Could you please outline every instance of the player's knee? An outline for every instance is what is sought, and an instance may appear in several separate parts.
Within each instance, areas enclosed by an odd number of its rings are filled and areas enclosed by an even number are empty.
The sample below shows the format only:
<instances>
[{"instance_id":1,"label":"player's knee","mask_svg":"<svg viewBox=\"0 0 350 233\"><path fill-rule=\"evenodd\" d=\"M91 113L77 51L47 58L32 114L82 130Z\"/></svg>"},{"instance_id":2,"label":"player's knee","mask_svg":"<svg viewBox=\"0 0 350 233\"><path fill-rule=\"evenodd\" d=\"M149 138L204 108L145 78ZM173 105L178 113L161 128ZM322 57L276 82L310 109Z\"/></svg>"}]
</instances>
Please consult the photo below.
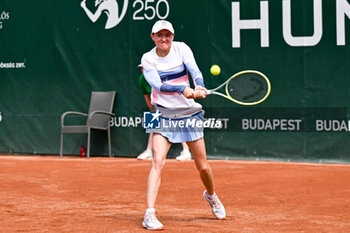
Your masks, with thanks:
<instances>
[{"instance_id":1,"label":"player's knee","mask_svg":"<svg viewBox=\"0 0 350 233\"><path fill-rule=\"evenodd\" d=\"M208 166L200 166L198 169L201 174L209 174L210 172L210 167Z\"/></svg>"},{"instance_id":2,"label":"player's knee","mask_svg":"<svg viewBox=\"0 0 350 233\"><path fill-rule=\"evenodd\" d=\"M154 160L153 164L154 168L158 171L161 171L163 169L165 162L165 160L164 159L155 157Z\"/></svg>"}]
</instances>

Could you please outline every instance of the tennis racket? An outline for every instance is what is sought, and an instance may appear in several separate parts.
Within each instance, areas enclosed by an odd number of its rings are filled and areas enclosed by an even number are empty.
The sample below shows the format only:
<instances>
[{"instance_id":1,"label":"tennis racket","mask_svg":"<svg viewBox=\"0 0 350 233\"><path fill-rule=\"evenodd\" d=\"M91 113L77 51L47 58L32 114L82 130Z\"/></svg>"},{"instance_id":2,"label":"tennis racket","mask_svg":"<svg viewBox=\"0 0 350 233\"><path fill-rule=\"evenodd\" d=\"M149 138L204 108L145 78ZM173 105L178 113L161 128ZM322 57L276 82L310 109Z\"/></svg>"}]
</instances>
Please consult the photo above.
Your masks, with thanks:
<instances>
[{"instance_id":1,"label":"tennis racket","mask_svg":"<svg viewBox=\"0 0 350 233\"><path fill-rule=\"evenodd\" d=\"M246 70L237 73L232 76L225 82L219 86L211 90L208 90L206 94L209 95L213 94L221 96L238 104L243 105L255 105L260 103L267 99L271 91L271 85L269 79L262 73L258 71L252 70ZM217 92L220 88L225 87L225 93Z\"/></svg>"}]
</instances>

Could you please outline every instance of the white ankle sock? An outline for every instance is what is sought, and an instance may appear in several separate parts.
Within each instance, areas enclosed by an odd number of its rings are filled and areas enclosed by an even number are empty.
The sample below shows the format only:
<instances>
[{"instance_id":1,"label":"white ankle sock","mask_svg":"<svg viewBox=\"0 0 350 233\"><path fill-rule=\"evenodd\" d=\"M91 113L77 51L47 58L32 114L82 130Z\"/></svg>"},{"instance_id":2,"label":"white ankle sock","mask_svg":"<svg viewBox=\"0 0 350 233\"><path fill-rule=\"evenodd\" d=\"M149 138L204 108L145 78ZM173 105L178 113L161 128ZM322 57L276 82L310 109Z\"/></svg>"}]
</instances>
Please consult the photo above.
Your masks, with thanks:
<instances>
[{"instance_id":1,"label":"white ankle sock","mask_svg":"<svg viewBox=\"0 0 350 233\"><path fill-rule=\"evenodd\" d=\"M208 198L211 199L213 199L216 195L215 191L213 195L209 195L209 193L206 194L208 194Z\"/></svg>"},{"instance_id":2,"label":"white ankle sock","mask_svg":"<svg viewBox=\"0 0 350 233\"><path fill-rule=\"evenodd\" d=\"M146 213L155 213L155 208L148 208L147 210L146 208Z\"/></svg>"}]
</instances>

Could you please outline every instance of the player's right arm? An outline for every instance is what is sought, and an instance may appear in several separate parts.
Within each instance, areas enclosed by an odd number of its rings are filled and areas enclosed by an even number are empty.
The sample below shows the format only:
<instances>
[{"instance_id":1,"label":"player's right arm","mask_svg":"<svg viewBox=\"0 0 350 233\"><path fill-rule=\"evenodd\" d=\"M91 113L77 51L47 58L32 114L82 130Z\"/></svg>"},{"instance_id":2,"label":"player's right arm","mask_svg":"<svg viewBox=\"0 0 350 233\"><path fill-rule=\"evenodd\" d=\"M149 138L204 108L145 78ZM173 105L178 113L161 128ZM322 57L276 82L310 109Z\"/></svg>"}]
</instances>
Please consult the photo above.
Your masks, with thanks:
<instances>
[{"instance_id":1,"label":"player's right arm","mask_svg":"<svg viewBox=\"0 0 350 233\"><path fill-rule=\"evenodd\" d=\"M172 92L183 93L187 86L185 85L174 85L163 83L162 84L161 79L158 72L152 64L146 59L144 54L141 60L141 61L143 68L143 73L146 80L150 85L158 91L161 92Z\"/></svg>"}]
</instances>

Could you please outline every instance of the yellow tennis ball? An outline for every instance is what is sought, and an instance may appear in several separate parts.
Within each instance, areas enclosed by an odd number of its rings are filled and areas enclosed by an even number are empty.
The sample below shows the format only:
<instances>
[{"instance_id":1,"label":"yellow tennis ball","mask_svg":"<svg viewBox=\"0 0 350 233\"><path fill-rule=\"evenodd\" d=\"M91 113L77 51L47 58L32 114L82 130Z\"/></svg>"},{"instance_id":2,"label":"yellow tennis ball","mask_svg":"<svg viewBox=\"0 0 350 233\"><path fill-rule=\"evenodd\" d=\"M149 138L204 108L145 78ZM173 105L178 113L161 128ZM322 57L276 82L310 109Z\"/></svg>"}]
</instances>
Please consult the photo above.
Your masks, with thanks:
<instances>
[{"instance_id":1,"label":"yellow tennis ball","mask_svg":"<svg viewBox=\"0 0 350 233\"><path fill-rule=\"evenodd\" d=\"M217 65L212 65L210 69L211 74L215 75L216 76L220 74L221 70L219 66Z\"/></svg>"}]
</instances>

